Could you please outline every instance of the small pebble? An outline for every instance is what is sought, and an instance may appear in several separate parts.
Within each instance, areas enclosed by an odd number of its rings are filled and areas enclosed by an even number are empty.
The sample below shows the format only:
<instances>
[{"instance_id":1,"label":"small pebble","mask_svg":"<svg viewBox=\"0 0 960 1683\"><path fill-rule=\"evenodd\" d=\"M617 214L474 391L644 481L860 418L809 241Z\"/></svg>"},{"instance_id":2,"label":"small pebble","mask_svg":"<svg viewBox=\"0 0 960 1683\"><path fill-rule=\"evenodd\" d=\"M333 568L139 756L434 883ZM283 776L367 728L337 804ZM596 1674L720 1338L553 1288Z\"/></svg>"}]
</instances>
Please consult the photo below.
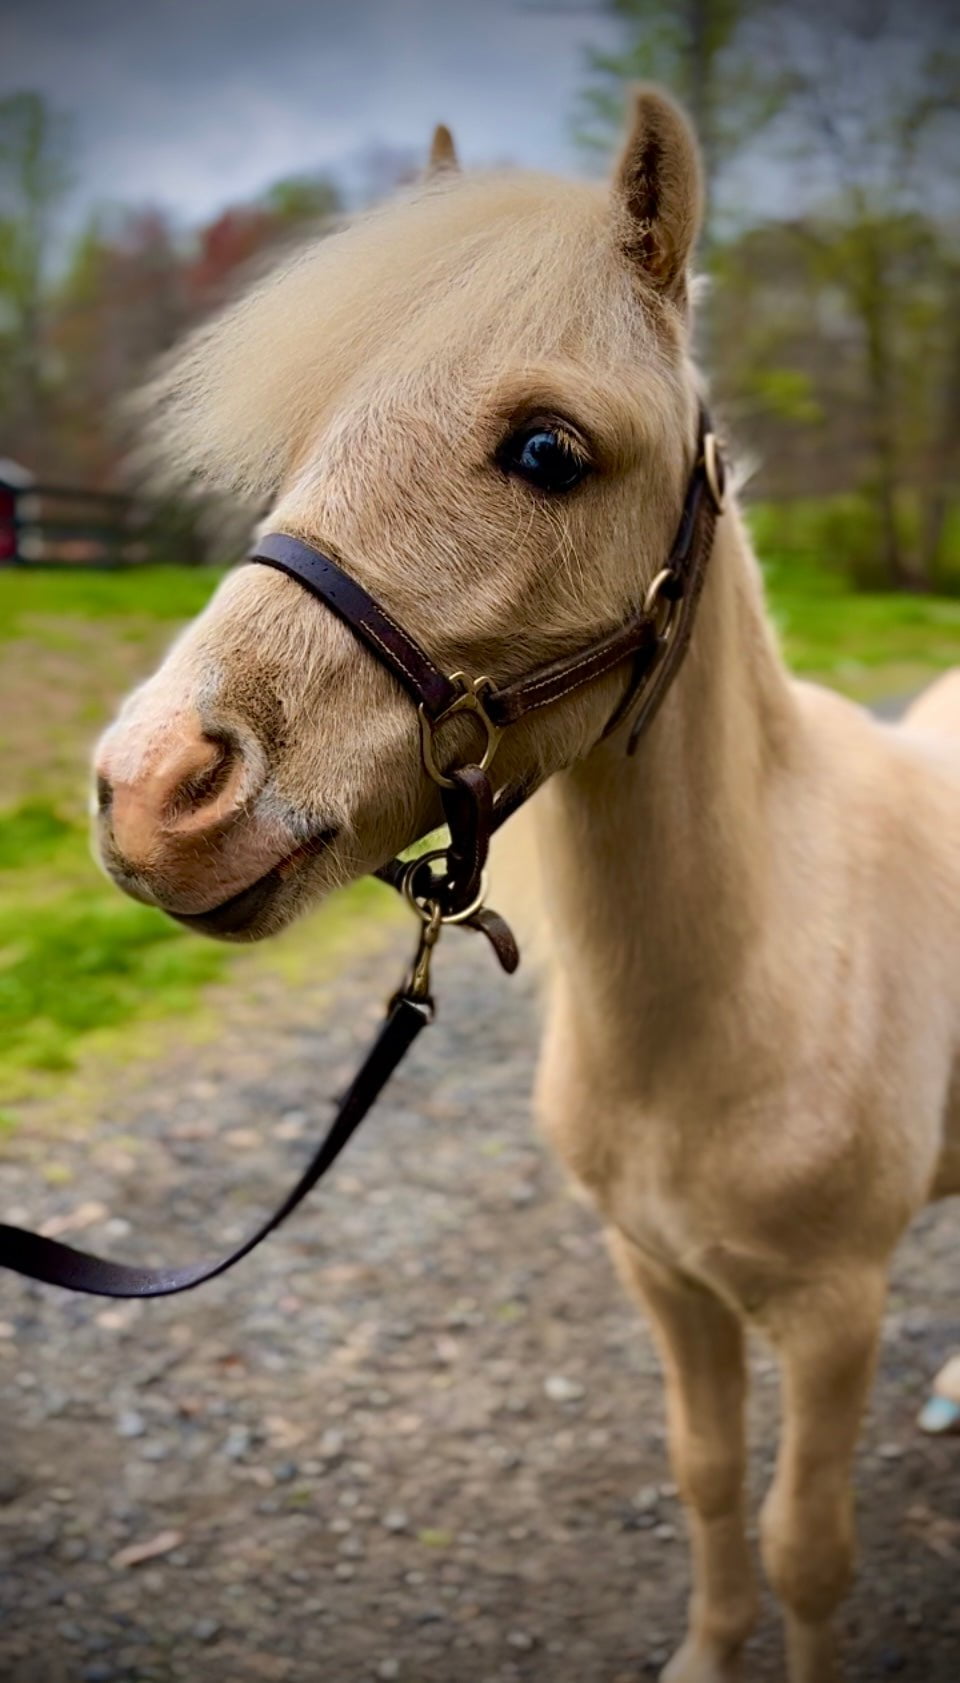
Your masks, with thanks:
<instances>
[{"instance_id":1,"label":"small pebble","mask_svg":"<svg viewBox=\"0 0 960 1683\"><path fill-rule=\"evenodd\" d=\"M585 1387L579 1382L560 1374L547 1376L543 1387L545 1395L552 1401L563 1403L576 1401L582 1399L585 1394Z\"/></svg>"},{"instance_id":2,"label":"small pebble","mask_svg":"<svg viewBox=\"0 0 960 1683\"><path fill-rule=\"evenodd\" d=\"M191 1634L194 1640L203 1644L213 1643L220 1634L222 1626L216 1619L207 1616L195 1622L191 1629Z\"/></svg>"},{"instance_id":3,"label":"small pebble","mask_svg":"<svg viewBox=\"0 0 960 1683\"><path fill-rule=\"evenodd\" d=\"M11 1503L27 1489L26 1481L22 1475L8 1466L0 1469L0 1505L5 1505Z\"/></svg>"},{"instance_id":4,"label":"small pebble","mask_svg":"<svg viewBox=\"0 0 960 1683\"><path fill-rule=\"evenodd\" d=\"M132 1409L121 1411L117 1418L116 1429L119 1436L129 1439L141 1437L145 1431L145 1423L143 1417L138 1411Z\"/></svg>"}]
</instances>

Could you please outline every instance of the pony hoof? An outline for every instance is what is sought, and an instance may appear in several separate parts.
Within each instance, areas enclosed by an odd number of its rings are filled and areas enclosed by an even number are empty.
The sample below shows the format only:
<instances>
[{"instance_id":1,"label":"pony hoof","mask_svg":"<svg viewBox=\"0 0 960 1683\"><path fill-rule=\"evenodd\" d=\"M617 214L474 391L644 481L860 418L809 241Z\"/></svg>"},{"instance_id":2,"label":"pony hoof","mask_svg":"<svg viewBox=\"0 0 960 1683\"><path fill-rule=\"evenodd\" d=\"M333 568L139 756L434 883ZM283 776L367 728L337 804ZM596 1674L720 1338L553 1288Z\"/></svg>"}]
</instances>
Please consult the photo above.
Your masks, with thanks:
<instances>
[{"instance_id":1,"label":"pony hoof","mask_svg":"<svg viewBox=\"0 0 960 1683\"><path fill-rule=\"evenodd\" d=\"M934 1394L929 1397L920 1412L918 1418L918 1425L921 1431L931 1435L943 1435L960 1432L960 1405L947 1398Z\"/></svg>"},{"instance_id":2,"label":"pony hoof","mask_svg":"<svg viewBox=\"0 0 960 1683\"><path fill-rule=\"evenodd\" d=\"M660 1675L659 1683L736 1683L741 1674L738 1662L718 1655L716 1651L690 1635L685 1641Z\"/></svg>"},{"instance_id":3,"label":"pony hoof","mask_svg":"<svg viewBox=\"0 0 960 1683\"><path fill-rule=\"evenodd\" d=\"M955 1356L947 1363L934 1382L932 1393L919 1414L918 1423L921 1430L929 1434L940 1435L951 1433L960 1433L960 1356Z\"/></svg>"}]
</instances>

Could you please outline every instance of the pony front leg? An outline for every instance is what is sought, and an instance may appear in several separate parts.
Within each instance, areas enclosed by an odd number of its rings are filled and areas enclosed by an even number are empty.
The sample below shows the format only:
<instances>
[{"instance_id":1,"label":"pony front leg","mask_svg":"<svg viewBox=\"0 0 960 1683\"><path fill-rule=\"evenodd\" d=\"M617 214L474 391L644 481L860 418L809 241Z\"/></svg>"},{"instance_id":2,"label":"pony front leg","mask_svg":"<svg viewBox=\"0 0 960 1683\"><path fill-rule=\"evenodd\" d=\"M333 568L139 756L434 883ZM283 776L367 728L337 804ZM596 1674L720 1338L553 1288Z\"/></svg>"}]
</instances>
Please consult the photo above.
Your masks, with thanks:
<instances>
[{"instance_id":1,"label":"pony front leg","mask_svg":"<svg viewBox=\"0 0 960 1683\"><path fill-rule=\"evenodd\" d=\"M779 1351L782 1371L783 1430L775 1477L762 1511L761 1533L764 1567L785 1612L789 1683L830 1683L839 1676L831 1618L853 1577L855 1546L851 1468L862 1417L872 1379L887 1284L880 1272L840 1270L836 1276L816 1290L806 1288L774 1306L764 1322Z\"/></svg>"},{"instance_id":2,"label":"pony front leg","mask_svg":"<svg viewBox=\"0 0 960 1683\"><path fill-rule=\"evenodd\" d=\"M688 1516L694 1575L688 1636L663 1674L662 1683L729 1683L738 1675L738 1654L755 1620L756 1586L746 1536L744 1505L745 1442L743 1417L746 1386L743 1329L737 1317L714 1294L648 1262L628 1241L612 1233L610 1245L624 1282L648 1309L659 1347L666 1379L671 1460Z\"/></svg>"}]
</instances>

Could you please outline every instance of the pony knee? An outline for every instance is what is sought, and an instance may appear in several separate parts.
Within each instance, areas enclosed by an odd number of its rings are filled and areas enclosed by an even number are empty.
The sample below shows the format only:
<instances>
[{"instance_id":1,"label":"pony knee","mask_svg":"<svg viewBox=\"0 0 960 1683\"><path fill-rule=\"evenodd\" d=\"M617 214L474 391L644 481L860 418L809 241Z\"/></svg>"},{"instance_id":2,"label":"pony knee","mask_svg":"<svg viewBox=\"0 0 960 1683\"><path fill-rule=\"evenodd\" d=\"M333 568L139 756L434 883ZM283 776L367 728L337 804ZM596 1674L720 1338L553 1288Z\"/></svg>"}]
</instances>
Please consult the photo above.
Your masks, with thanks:
<instances>
[{"instance_id":1,"label":"pony knee","mask_svg":"<svg viewBox=\"0 0 960 1683\"><path fill-rule=\"evenodd\" d=\"M676 1472L678 1488L682 1499L704 1521L724 1519L739 1510L742 1500L742 1465L739 1455L726 1453L718 1447L698 1444L688 1437L679 1448L676 1458Z\"/></svg>"},{"instance_id":2,"label":"pony knee","mask_svg":"<svg viewBox=\"0 0 960 1683\"><path fill-rule=\"evenodd\" d=\"M851 1587L854 1575L856 1552L850 1500L831 1502L829 1509L798 1496L790 1505L784 1504L773 1489L761 1513L761 1554L768 1579L781 1604L803 1624L818 1625L828 1620Z\"/></svg>"}]
</instances>

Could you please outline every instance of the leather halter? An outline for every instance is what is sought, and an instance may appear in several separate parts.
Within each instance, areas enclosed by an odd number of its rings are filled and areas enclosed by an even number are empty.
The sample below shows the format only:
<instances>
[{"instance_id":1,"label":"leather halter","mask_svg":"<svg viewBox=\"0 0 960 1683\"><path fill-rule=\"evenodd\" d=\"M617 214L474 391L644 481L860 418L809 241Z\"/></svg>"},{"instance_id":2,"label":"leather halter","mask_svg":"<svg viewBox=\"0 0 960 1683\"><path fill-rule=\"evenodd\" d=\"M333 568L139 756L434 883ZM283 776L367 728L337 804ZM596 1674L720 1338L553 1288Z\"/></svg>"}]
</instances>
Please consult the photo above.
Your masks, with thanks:
<instances>
[{"instance_id":1,"label":"leather halter","mask_svg":"<svg viewBox=\"0 0 960 1683\"><path fill-rule=\"evenodd\" d=\"M588 645L500 686L485 676L444 673L414 637L331 557L286 533L269 533L247 559L287 574L338 616L372 655L388 669L418 708L424 767L439 788L450 844L407 863L395 858L376 873L403 894L420 920L420 940L410 973L391 1001L378 1035L337 1110L311 1162L282 1203L240 1246L218 1260L171 1267L141 1267L110 1261L18 1227L0 1224L0 1266L34 1279L86 1293L122 1298L173 1295L220 1275L246 1255L283 1222L332 1165L433 1012L429 962L444 925L461 923L484 932L504 969L512 973L520 959L513 937L503 919L483 905L484 868L493 832L533 793L537 782L503 786L495 795L489 772L502 732L518 721L631 662L625 692L607 722L602 737L629 723L626 750L631 755L658 708L687 648L724 497L724 470L717 439L701 406L695 456L675 540L667 558L633 613L618 627ZM483 731L483 747L475 762L452 766L442 763L438 732L458 714L469 714Z\"/></svg>"}]
</instances>

